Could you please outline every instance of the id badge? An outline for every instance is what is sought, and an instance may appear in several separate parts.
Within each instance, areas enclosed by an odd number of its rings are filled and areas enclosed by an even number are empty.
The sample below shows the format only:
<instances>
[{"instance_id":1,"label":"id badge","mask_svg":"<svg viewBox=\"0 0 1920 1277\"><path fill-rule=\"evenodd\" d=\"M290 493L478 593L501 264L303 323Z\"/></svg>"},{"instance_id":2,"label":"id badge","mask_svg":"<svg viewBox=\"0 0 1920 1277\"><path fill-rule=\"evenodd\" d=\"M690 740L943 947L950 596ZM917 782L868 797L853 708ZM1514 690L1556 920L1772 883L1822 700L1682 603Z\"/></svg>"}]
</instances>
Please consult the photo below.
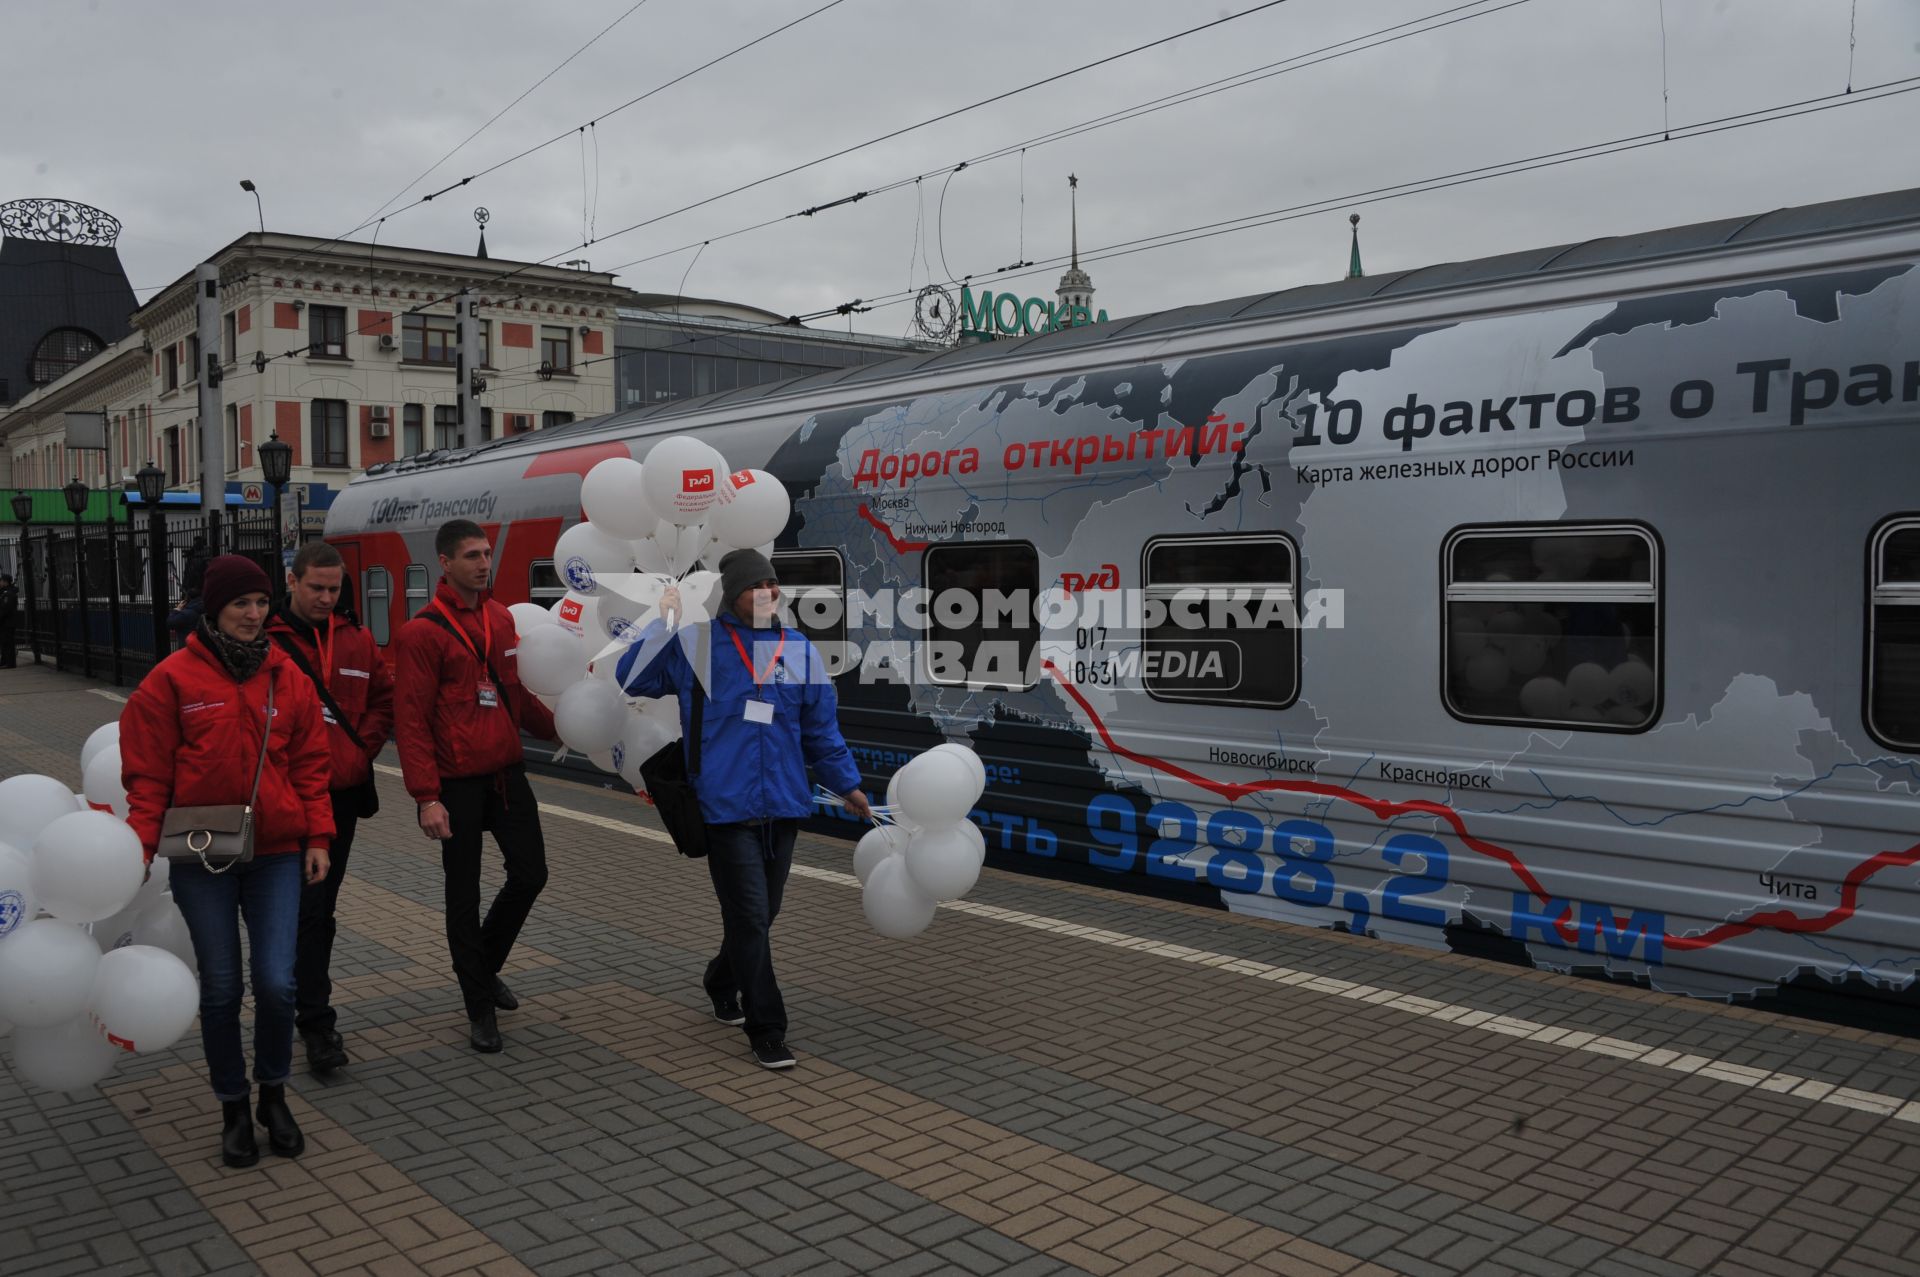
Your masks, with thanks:
<instances>
[{"instance_id":1,"label":"id badge","mask_svg":"<svg viewBox=\"0 0 1920 1277\"><path fill-rule=\"evenodd\" d=\"M477 685L477 696L478 704L484 708L497 708L500 704L497 687L490 680L480 680Z\"/></svg>"},{"instance_id":2,"label":"id badge","mask_svg":"<svg viewBox=\"0 0 1920 1277\"><path fill-rule=\"evenodd\" d=\"M761 724L771 724L774 716L774 707L771 702L754 699L750 699L745 702L744 713L744 720L750 723Z\"/></svg>"}]
</instances>

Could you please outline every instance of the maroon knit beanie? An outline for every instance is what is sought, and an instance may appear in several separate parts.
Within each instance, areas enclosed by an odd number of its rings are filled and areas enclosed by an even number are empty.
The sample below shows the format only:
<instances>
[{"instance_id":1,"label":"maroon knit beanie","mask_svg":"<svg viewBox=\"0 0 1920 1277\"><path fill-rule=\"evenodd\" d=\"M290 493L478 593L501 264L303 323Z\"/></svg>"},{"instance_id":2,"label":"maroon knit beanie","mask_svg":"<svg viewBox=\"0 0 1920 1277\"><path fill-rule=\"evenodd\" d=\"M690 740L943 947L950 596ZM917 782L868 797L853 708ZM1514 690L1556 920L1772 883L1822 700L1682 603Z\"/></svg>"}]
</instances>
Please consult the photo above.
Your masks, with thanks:
<instances>
[{"instance_id":1,"label":"maroon knit beanie","mask_svg":"<svg viewBox=\"0 0 1920 1277\"><path fill-rule=\"evenodd\" d=\"M263 569L251 559L241 555L223 555L211 560L206 567L201 590L205 617L214 622L224 607L240 596L256 592L271 595L270 583Z\"/></svg>"}]
</instances>

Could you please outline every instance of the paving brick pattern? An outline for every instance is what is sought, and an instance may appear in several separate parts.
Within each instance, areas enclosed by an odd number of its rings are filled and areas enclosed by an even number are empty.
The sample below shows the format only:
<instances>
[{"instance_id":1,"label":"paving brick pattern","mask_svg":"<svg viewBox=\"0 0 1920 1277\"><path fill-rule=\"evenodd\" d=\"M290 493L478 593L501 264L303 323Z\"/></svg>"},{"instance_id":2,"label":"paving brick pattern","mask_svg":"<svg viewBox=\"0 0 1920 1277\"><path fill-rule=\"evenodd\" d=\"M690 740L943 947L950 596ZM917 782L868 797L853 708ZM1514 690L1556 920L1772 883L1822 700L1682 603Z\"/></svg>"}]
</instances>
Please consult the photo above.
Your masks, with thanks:
<instances>
[{"instance_id":1,"label":"paving brick pattern","mask_svg":"<svg viewBox=\"0 0 1920 1277\"><path fill-rule=\"evenodd\" d=\"M410 826L398 781L381 776L386 813L363 827L342 904L335 993L355 1063L330 1082L295 1076L308 1154L236 1173L217 1163L218 1118L193 1036L168 1053L128 1058L97 1094L29 1093L0 1069L0 1273L828 1273L1771 1274L1914 1275L1920 1250L1920 1124L1721 1080L1747 1067L1908 1101L1920 1095L1920 1043L1271 923L1134 895L989 871L969 899L1030 920L948 910L916 941L882 942L864 926L844 844L805 837L775 941L801 1066L785 1075L756 1068L739 1033L710 1021L697 977L720 932L705 872L664 847L644 804L583 786L540 780L552 876L507 973L525 1008L504 1016L505 1054L473 1055L440 931L438 850ZM0 774L41 770L76 785L79 745L119 707L78 678L30 669L0 674ZM1251 976L1268 963L1717 1061L1726 1072L1683 1074Z\"/></svg>"}]
</instances>

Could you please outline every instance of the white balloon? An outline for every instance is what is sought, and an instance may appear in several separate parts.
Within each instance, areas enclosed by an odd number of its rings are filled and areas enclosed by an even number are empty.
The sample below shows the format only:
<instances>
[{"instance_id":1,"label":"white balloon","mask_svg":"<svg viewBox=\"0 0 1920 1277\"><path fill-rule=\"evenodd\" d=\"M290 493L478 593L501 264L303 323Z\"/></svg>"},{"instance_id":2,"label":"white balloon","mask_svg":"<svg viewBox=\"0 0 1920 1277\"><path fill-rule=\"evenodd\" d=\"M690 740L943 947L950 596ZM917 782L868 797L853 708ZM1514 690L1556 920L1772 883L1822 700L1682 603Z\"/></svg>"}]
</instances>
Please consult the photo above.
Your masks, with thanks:
<instances>
[{"instance_id":1,"label":"white balloon","mask_svg":"<svg viewBox=\"0 0 1920 1277\"><path fill-rule=\"evenodd\" d=\"M0 941L4 941L39 912L39 898L32 884L31 856L7 843L0 842Z\"/></svg>"},{"instance_id":2,"label":"white balloon","mask_svg":"<svg viewBox=\"0 0 1920 1277\"><path fill-rule=\"evenodd\" d=\"M0 781L0 840L23 850L31 848L42 830L55 819L82 809L70 790L59 781L45 775L18 775Z\"/></svg>"},{"instance_id":3,"label":"white balloon","mask_svg":"<svg viewBox=\"0 0 1920 1277\"><path fill-rule=\"evenodd\" d=\"M646 787L640 775L640 767L662 748L679 736L677 720L670 729L656 715L651 715L636 707L630 707L626 712L625 722L612 748L613 769L637 792Z\"/></svg>"},{"instance_id":4,"label":"white balloon","mask_svg":"<svg viewBox=\"0 0 1920 1277\"><path fill-rule=\"evenodd\" d=\"M581 487L581 505L588 519L612 537L629 540L645 536L651 531L655 517L645 495L642 464L627 457L616 457L599 462L586 474Z\"/></svg>"},{"instance_id":5,"label":"white balloon","mask_svg":"<svg viewBox=\"0 0 1920 1277\"><path fill-rule=\"evenodd\" d=\"M617 771L610 748L609 750L595 751L586 754L587 758L600 770L611 774Z\"/></svg>"},{"instance_id":6,"label":"white balloon","mask_svg":"<svg viewBox=\"0 0 1920 1277\"><path fill-rule=\"evenodd\" d=\"M78 927L56 919L44 918L25 923L0 949L0 1016L23 1028L44 1028L59 1024L85 1011L102 954L91 937Z\"/></svg>"},{"instance_id":7,"label":"white balloon","mask_svg":"<svg viewBox=\"0 0 1920 1277\"><path fill-rule=\"evenodd\" d=\"M101 1036L86 1014L80 1013L52 1025L41 1027L21 1026L12 1036L13 1069L25 1081L47 1090L67 1092L87 1091L110 1073L124 1053Z\"/></svg>"},{"instance_id":8,"label":"white balloon","mask_svg":"<svg viewBox=\"0 0 1920 1277\"><path fill-rule=\"evenodd\" d=\"M906 939L920 934L933 920L937 904L921 893L908 872L904 856L888 856L873 868L863 889L862 899L863 911L869 923L878 934L890 939Z\"/></svg>"},{"instance_id":9,"label":"white balloon","mask_svg":"<svg viewBox=\"0 0 1920 1277\"><path fill-rule=\"evenodd\" d=\"M536 694L557 695L581 680L586 672L585 666L590 653L585 640L560 624L538 628L521 638L516 658L520 680Z\"/></svg>"},{"instance_id":10,"label":"white balloon","mask_svg":"<svg viewBox=\"0 0 1920 1277\"><path fill-rule=\"evenodd\" d=\"M514 620L517 637L523 638L534 628L555 623L555 619L550 610L532 602L510 604L509 611Z\"/></svg>"},{"instance_id":11,"label":"white balloon","mask_svg":"<svg viewBox=\"0 0 1920 1277\"><path fill-rule=\"evenodd\" d=\"M107 812L87 811L64 815L47 826L36 841L32 855L33 884L42 908L61 920L78 924L98 921L124 910L137 895L145 875L145 862L139 838L123 820Z\"/></svg>"},{"instance_id":12,"label":"white balloon","mask_svg":"<svg viewBox=\"0 0 1920 1277\"><path fill-rule=\"evenodd\" d=\"M656 515L682 527L700 521L716 501L720 484L726 479L727 467L720 453L701 440L688 436L673 436L656 442L645 457L642 482L647 501Z\"/></svg>"},{"instance_id":13,"label":"white balloon","mask_svg":"<svg viewBox=\"0 0 1920 1277\"><path fill-rule=\"evenodd\" d=\"M725 603L720 598L722 581L718 572L703 570L689 573L679 582L679 588L688 616L682 620L683 624L712 619L724 609Z\"/></svg>"},{"instance_id":14,"label":"white balloon","mask_svg":"<svg viewBox=\"0 0 1920 1277\"><path fill-rule=\"evenodd\" d=\"M749 468L730 475L722 484L716 506L709 518L714 539L731 546L752 547L775 538L784 530L791 514L791 499L780 481L767 471Z\"/></svg>"},{"instance_id":15,"label":"white balloon","mask_svg":"<svg viewBox=\"0 0 1920 1277\"><path fill-rule=\"evenodd\" d=\"M1596 707L1608 698L1610 683L1610 673L1605 667L1593 662L1583 662L1572 667L1566 675L1566 687L1572 703L1587 707Z\"/></svg>"},{"instance_id":16,"label":"white balloon","mask_svg":"<svg viewBox=\"0 0 1920 1277\"><path fill-rule=\"evenodd\" d=\"M898 825L882 825L871 829L856 843L853 855L853 871L864 888L874 869L883 859L904 854L911 836L908 830Z\"/></svg>"},{"instance_id":17,"label":"white balloon","mask_svg":"<svg viewBox=\"0 0 1920 1277\"><path fill-rule=\"evenodd\" d=\"M1509 665L1506 657L1500 650L1491 647L1474 655L1467 663L1466 676L1468 684L1477 692L1492 693L1506 686L1509 680Z\"/></svg>"},{"instance_id":18,"label":"white balloon","mask_svg":"<svg viewBox=\"0 0 1920 1277\"><path fill-rule=\"evenodd\" d=\"M144 911L145 905L137 894L135 899L124 909L108 918L90 924L86 928L103 954L134 943L139 918Z\"/></svg>"},{"instance_id":19,"label":"white balloon","mask_svg":"<svg viewBox=\"0 0 1920 1277\"><path fill-rule=\"evenodd\" d=\"M571 591L588 596L598 596L603 588L600 577L632 573L634 566L632 556L626 541L610 535L591 523L577 523L563 532L556 543L553 558L556 572Z\"/></svg>"},{"instance_id":20,"label":"white balloon","mask_svg":"<svg viewBox=\"0 0 1920 1277\"><path fill-rule=\"evenodd\" d=\"M898 773L896 780L899 799L913 822L930 829L948 825L964 818L975 800L972 769L952 752L929 750L910 760Z\"/></svg>"},{"instance_id":21,"label":"white balloon","mask_svg":"<svg viewBox=\"0 0 1920 1277\"><path fill-rule=\"evenodd\" d=\"M120 728L117 720L102 725L92 732L83 746L81 754L81 765L83 773L95 755L109 745L118 745Z\"/></svg>"},{"instance_id":22,"label":"white balloon","mask_svg":"<svg viewBox=\"0 0 1920 1277\"><path fill-rule=\"evenodd\" d=\"M1615 666L1610 673L1608 683L1610 699L1619 705L1641 708L1649 705L1653 696L1655 681L1651 667L1635 656Z\"/></svg>"},{"instance_id":23,"label":"white balloon","mask_svg":"<svg viewBox=\"0 0 1920 1277\"><path fill-rule=\"evenodd\" d=\"M906 811L900 797L900 779L904 768L890 777L887 785L884 805L894 822L909 831L919 828L921 823Z\"/></svg>"},{"instance_id":24,"label":"white balloon","mask_svg":"<svg viewBox=\"0 0 1920 1277\"><path fill-rule=\"evenodd\" d=\"M980 799L986 785L986 774L983 762L972 748L961 743L949 741L935 747L931 752L950 754L962 760L967 766L973 777L973 788L969 806Z\"/></svg>"},{"instance_id":25,"label":"white balloon","mask_svg":"<svg viewBox=\"0 0 1920 1277\"><path fill-rule=\"evenodd\" d=\"M114 1045L126 1051L149 1052L170 1048L190 1027L199 1009L199 984L193 972L177 957L163 948L134 944L108 952L102 959L96 976L90 1012L102 1035Z\"/></svg>"},{"instance_id":26,"label":"white balloon","mask_svg":"<svg viewBox=\"0 0 1920 1277\"><path fill-rule=\"evenodd\" d=\"M115 743L99 751L84 768L83 794L91 809L105 810L124 820L128 815L127 795L121 781L121 754L119 746Z\"/></svg>"},{"instance_id":27,"label":"white balloon","mask_svg":"<svg viewBox=\"0 0 1920 1277\"><path fill-rule=\"evenodd\" d=\"M1529 717L1541 719L1563 719L1567 717L1570 702L1568 685L1550 677L1543 676L1532 679L1521 688L1519 699L1522 710Z\"/></svg>"},{"instance_id":28,"label":"white balloon","mask_svg":"<svg viewBox=\"0 0 1920 1277\"><path fill-rule=\"evenodd\" d=\"M146 905L137 919L133 934L134 943L163 949L171 953L197 974L197 959L187 924L171 893L165 893Z\"/></svg>"},{"instance_id":29,"label":"white balloon","mask_svg":"<svg viewBox=\"0 0 1920 1277\"><path fill-rule=\"evenodd\" d=\"M170 859L157 856L147 867L147 875L135 897L135 907L145 909L170 892Z\"/></svg>"},{"instance_id":30,"label":"white balloon","mask_svg":"<svg viewBox=\"0 0 1920 1277\"><path fill-rule=\"evenodd\" d=\"M608 683L591 680L578 682L562 691L554 713L556 729L561 740L571 749L590 754L610 749L625 724L627 707L618 690Z\"/></svg>"},{"instance_id":31,"label":"white balloon","mask_svg":"<svg viewBox=\"0 0 1920 1277\"><path fill-rule=\"evenodd\" d=\"M657 536L650 534L630 540L628 544L637 570L644 573L658 573L665 574L671 572L672 545L664 544Z\"/></svg>"},{"instance_id":32,"label":"white balloon","mask_svg":"<svg viewBox=\"0 0 1920 1277\"><path fill-rule=\"evenodd\" d=\"M971 821L944 827L917 831L911 837L904 856L908 871L920 892L936 902L958 900L977 882L984 860L984 844L968 837L963 827L972 827Z\"/></svg>"},{"instance_id":33,"label":"white balloon","mask_svg":"<svg viewBox=\"0 0 1920 1277\"><path fill-rule=\"evenodd\" d=\"M594 602L593 598L571 592L554 603L548 611L556 624L577 636L585 634L587 626L591 624L590 612Z\"/></svg>"}]
</instances>

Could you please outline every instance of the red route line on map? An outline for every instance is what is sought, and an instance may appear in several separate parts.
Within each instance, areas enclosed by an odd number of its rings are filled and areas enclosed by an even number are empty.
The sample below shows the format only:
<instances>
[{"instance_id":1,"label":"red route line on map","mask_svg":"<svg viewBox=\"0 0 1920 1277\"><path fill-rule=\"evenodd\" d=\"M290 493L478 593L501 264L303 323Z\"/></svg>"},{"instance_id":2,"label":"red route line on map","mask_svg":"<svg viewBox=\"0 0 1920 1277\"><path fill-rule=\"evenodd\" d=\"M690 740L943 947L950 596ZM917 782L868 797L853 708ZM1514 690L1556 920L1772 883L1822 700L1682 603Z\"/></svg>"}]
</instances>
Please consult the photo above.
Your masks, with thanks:
<instances>
[{"instance_id":1,"label":"red route line on map","mask_svg":"<svg viewBox=\"0 0 1920 1277\"><path fill-rule=\"evenodd\" d=\"M896 553L905 553L927 549L930 543L923 541L904 541L898 538L887 523L873 513L869 507L863 504L858 511L860 516L884 535Z\"/></svg>"},{"instance_id":2,"label":"red route line on map","mask_svg":"<svg viewBox=\"0 0 1920 1277\"><path fill-rule=\"evenodd\" d=\"M1119 745L1082 692L1050 660L1042 662L1045 670L1084 711L1104 744L1114 753L1186 781L1233 802L1253 792L1272 791L1303 793L1337 799L1364 808L1378 820L1406 814L1424 814L1444 819L1467 848L1505 864L1535 897L1544 903L1554 899L1513 851L1469 834L1461 816L1448 806L1427 800L1392 801L1371 798L1344 787L1323 782L1272 780L1233 783L1213 780L1162 759ZM1703 949L1762 928L1797 933L1821 933L1849 919L1856 911L1859 886L1881 869L1920 863L1920 842L1903 851L1884 851L1853 867L1841 885L1842 903L1822 916L1804 917L1785 910L1756 914L1737 922L1728 922L1697 936L1664 936L1662 944L1665 949L1688 951ZM1570 905L1555 921L1556 930L1571 943L1577 935L1571 924L1572 910ZM1625 920L1615 919L1616 932L1625 930Z\"/></svg>"}]
</instances>

